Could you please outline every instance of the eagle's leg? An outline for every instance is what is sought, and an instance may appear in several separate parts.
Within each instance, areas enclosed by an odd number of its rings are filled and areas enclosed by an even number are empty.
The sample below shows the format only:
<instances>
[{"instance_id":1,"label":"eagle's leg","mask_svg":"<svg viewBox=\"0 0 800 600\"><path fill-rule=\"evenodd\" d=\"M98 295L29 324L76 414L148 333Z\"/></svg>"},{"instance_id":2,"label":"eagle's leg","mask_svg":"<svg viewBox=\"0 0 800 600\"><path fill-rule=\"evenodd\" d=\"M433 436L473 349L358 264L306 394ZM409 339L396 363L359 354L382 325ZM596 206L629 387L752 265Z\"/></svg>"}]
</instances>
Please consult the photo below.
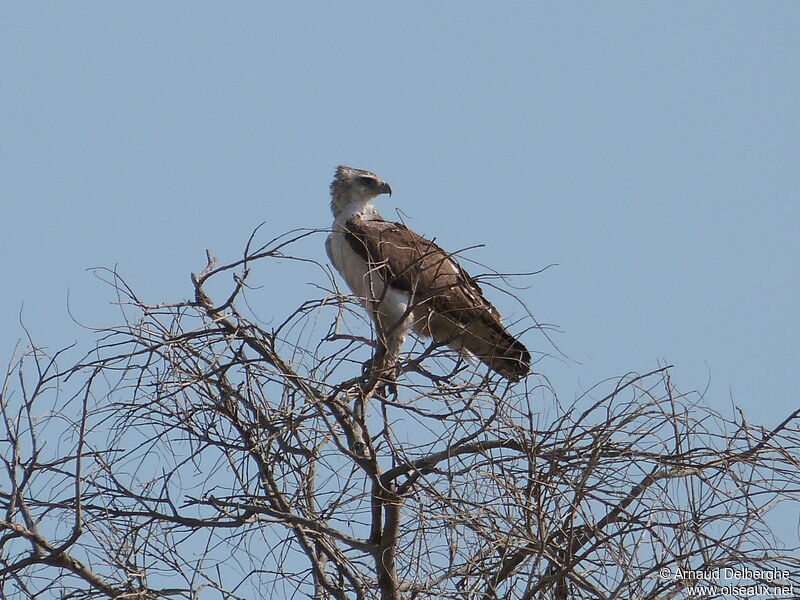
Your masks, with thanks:
<instances>
[{"instance_id":1,"label":"eagle's leg","mask_svg":"<svg viewBox=\"0 0 800 600\"><path fill-rule=\"evenodd\" d=\"M399 375L399 357L407 335L407 329L405 319L388 328L382 327L382 323L387 320L384 315L383 319L379 316L376 320L377 343L374 355L362 366L362 374L371 380L371 386L378 386L374 389L380 390L380 395L385 397L389 394L396 395L398 391L396 381Z\"/></svg>"},{"instance_id":2,"label":"eagle's leg","mask_svg":"<svg viewBox=\"0 0 800 600\"><path fill-rule=\"evenodd\" d=\"M399 340L399 345L393 340L394 344L390 346L384 339L379 337L379 342L376 346L375 354L362 365L362 376L364 380L360 386L361 392L356 396L353 407L353 413L356 422L361 424L365 423L365 413L367 400L374 395L386 399L389 394L396 396L398 392L396 381L399 369L397 363L399 355L399 349L402 345L402 340Z\"/></svg>"},{"instance_id":3,"label":"eagle's leg","mask_svg":"<svg viewBox=\"0 0 800 600\"><path fill-rule=\"evenodd\" d=\"M373 358L374 365L376 374L389 379L393 381L397 378L399 357L404 343L407 337L409 319L406 319L387 328L381 327L381 323L378 324L378 347Z\"/></svg>"},{"instance_id":4,"label":"eagle's leg","mask_svg":"<svg viewBox=\"0 0 800 600\"><path fill-rule=\"evenodd\" d=\"M362 376L366 377L374 381L380 380L391 386L392 393L396 393L396 380L399 374L398 358L399 354L388 351L385 345L381 344L376 350L374 355L362 365Z\"/></svg>"}]
</instances>

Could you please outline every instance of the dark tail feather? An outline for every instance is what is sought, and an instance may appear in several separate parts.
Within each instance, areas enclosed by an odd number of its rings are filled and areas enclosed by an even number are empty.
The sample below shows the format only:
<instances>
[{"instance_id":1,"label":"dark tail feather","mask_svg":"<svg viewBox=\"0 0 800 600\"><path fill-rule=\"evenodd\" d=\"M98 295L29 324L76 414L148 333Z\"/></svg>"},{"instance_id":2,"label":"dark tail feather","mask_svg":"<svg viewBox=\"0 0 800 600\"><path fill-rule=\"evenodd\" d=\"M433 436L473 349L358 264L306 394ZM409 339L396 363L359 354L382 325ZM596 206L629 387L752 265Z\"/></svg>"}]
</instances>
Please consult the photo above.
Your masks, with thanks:
<instances>
[{"instance_id":1,"label":"dark tail feather","mask_svg":"<svg viewBox=\"0 0 800 600\"><path fill-rule=\"evenodd\" d=\"M526 376L530 369L531 357L526 347L507 332L501 323L483 321L468 328L469 334L463 342L463 346L493 370L512 381L517 381Z\"/></svg>"}]
</instances>

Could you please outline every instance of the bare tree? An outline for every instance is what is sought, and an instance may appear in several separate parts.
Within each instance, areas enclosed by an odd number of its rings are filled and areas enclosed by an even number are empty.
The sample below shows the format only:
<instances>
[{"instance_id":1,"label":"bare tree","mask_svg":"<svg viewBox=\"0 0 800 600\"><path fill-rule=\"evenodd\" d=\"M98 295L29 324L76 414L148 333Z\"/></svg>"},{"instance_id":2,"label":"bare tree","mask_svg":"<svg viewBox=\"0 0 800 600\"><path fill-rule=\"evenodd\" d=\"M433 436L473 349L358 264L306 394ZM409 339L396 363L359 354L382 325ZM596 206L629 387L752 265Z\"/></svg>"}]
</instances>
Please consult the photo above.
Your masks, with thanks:
<instances>
[{"instance_id":1,"label":"bare tree","mask_svg":"<svg viewBox=\"0 0 800 600\"><path fill-rule=\"evenodd\" d=\"M460 598L668 598L687 595L687 585L705 584L704 575L736 568L739 585L800 586L797 551L776 539L767 514L783 501L798 501L799 410L773 428L750 425L738 410L727 416L711 410L697 393L678 393L667 366L605 382L573 402L562 403L541 374L513 386L435 345L413 348L402 357L396 386L387 386L362 367L374 348L363 311L328 278L318 295L275 324L266 326L247 310L249 296L265 307L274 291L246 287L251 268L269 270L297 241L315 232L294 232L254 249L252 237L242 260L220 266L209 256L203 272L192 276L192 300L148 306L115 271L99 272L118 294L122 324L97 331L97 346L80 360L67 360L74 349L50 354L33 344L19 348L7 371L2 392L0 503L0 596L7 598Z\"/></svg>"}]
</instances>

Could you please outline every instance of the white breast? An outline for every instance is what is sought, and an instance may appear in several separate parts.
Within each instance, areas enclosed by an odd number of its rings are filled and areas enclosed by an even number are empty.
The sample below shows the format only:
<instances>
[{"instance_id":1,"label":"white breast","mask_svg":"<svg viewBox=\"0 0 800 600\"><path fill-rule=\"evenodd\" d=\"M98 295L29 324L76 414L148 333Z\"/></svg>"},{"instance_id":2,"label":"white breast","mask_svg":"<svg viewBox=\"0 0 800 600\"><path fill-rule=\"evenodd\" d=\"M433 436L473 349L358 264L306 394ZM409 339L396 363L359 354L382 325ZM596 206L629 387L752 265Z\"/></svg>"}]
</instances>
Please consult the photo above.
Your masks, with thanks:
<instances>
[{"instance_id":1,"label":"white breast","mask_svg":"<svg viewBox=\"0 0 800 600\"><path fill-rule=\"evenodd\" d=\"M333 230L326 241L326 248L330 261L341 275L354 295L358 297L361 302L375 319L373 311L377 309L383 317L383 326L391 326L404 317L409 317L405 314L411 297L408 293L390 287L385 290L385 284L382 278L374 271L370 271L366 262L353 250L335 221Z\"/></svg>"}]
</instances>

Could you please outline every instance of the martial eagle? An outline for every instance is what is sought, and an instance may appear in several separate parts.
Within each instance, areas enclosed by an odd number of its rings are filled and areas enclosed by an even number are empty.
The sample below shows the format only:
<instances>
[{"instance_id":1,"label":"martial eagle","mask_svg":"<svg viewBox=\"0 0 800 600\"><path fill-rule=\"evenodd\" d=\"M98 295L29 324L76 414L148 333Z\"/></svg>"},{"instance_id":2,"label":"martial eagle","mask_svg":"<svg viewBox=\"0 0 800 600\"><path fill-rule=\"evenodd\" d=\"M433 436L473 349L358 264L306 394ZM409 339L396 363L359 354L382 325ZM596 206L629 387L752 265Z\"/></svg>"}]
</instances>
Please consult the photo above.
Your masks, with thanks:
<instances>
[{"instance_id":1,"label":"martial eagle","mask_svg":"<svg viewBox=\"0 0 800 600\"><path fill-rule=\"evenodd\" d=\"M370 202L379 195L392 193L391 186L372 172L339 165L330 188L334 223L325 244L328 257L375 322L381 353L388 365L394 365L409 331L448 345L467 359L478 359L506 378L515 382L529 373L530 355L526 348L506 330L496 309L483 295L482 290L452 256L433 242L415 233L402 224L384 220Z\"/></svg>"}]
</instances>

